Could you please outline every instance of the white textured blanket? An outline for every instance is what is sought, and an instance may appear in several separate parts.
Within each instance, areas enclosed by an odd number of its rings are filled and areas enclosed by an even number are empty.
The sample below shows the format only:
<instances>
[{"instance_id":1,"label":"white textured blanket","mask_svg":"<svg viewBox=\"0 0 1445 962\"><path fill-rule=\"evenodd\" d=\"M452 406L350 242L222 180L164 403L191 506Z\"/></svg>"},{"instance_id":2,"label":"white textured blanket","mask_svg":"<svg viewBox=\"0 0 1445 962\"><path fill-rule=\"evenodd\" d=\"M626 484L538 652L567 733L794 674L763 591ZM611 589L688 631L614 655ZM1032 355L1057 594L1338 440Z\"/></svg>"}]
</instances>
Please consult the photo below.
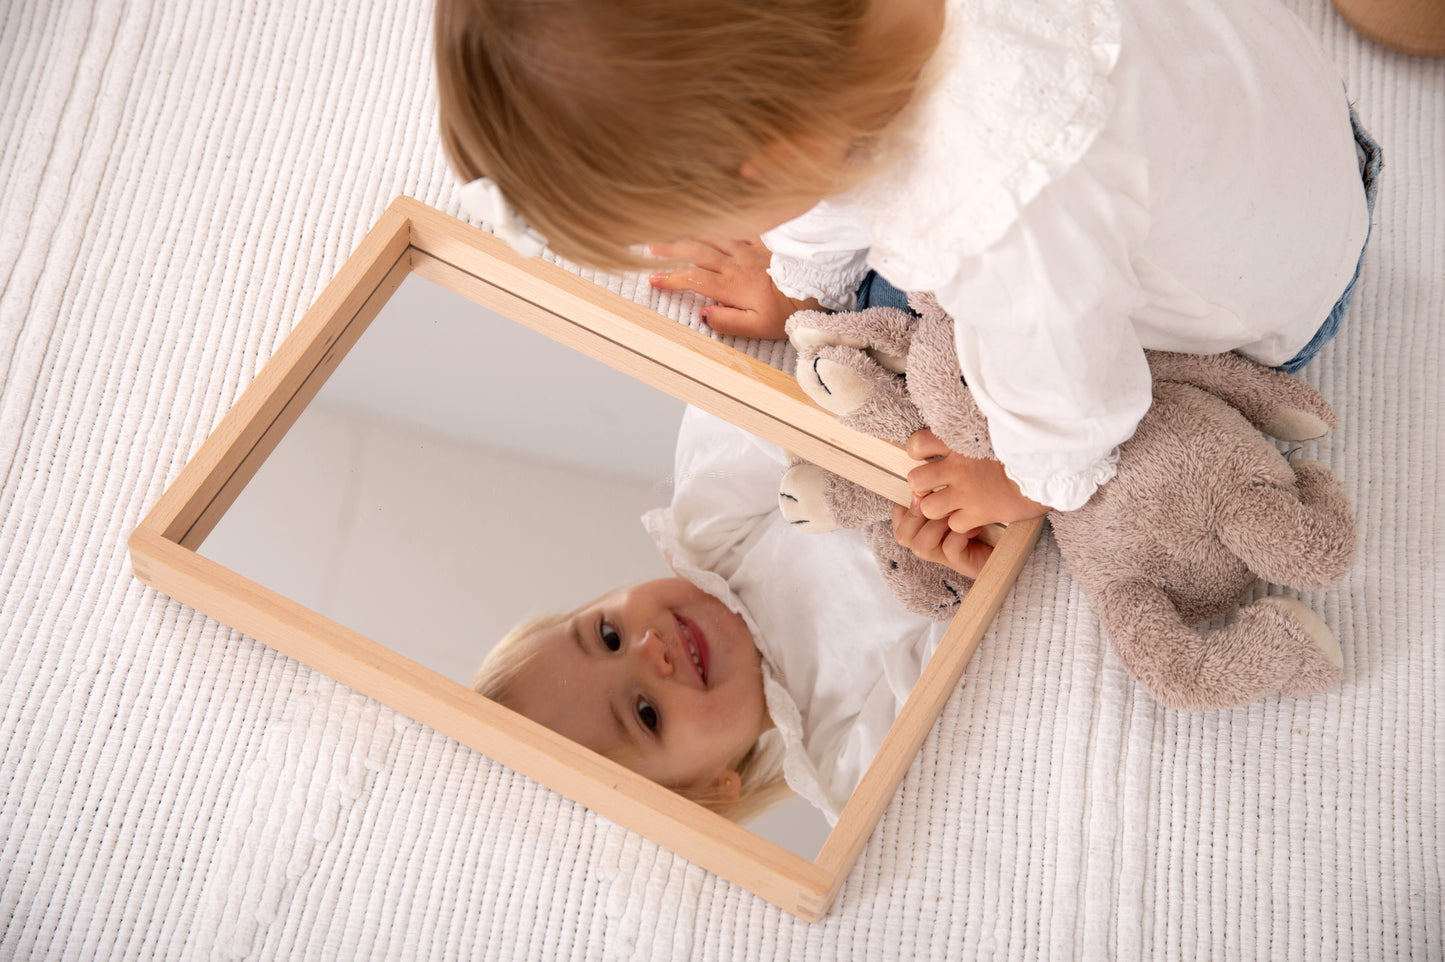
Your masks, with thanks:
<instances>
[{"instance_id":1,"label":"white textured blanket","mask_svg":"<svg viewBox=\"0 0 1445 962\"><path fill-rule=\"evenodd\" d=\"M544 789L139 584L128 565L125 538L395 194L458 211L457 188L437 146L427 4L309 0L8 0L0 6L0 878L0 959L843 958L1445 958L1442 899L1445 815L1445 516L1441 507L1442 329L1445 325L1445 62L1401 57L1361 41L1319 0L1291 0L1339 65L1388 163L1360 297L1341 336L1306 373L1336 406L1344 427L1308 451L1341 474L1358 507L1363 554L1343 587L1310 599L1342 639L1346 678L1337 693L1197 716L1159 709L1126 678L1046 535L827 918L811 927ZM607 282L681 320L698 305Z\"/></svg>"}]
</instances>

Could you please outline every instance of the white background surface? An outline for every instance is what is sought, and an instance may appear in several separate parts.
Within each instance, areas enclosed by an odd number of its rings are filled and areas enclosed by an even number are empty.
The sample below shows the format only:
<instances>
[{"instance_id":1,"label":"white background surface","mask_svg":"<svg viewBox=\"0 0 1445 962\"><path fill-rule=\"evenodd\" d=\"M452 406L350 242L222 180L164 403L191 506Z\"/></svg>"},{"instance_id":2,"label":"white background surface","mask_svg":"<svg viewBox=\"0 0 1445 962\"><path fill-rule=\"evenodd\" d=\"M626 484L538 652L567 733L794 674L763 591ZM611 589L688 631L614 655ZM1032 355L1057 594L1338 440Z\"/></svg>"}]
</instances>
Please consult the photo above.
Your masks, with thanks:
<instances>
[{"instance_id":1,"label":"white background surface","mask_svg":"<svg viewBox=\"0 0 1445 962\"><path fill-rule=\"evenodd\" d=\"M425 4L144 0L10 0L0 10L0 637L0 957L20 959L852 959L1442 958L1445 640L1440 368L1445 317L1445 62L1393 55L1352 34L1322 0L1290 0L1337 65L1387 156L1376 227L1355 310L1306 375L1336 406L1343 428L1302 452L1333 467L1358 506L1362 555L1343 586L1307 599L1340 637L1346 664L1338 692L1199 716L1160 710L1126 678L1046 535L823 923L807 925L571 803L140 585L129 569L124 541L395 194L459 211L437 138ZM696 300L656 298L633 278L600 280L681 320L695 316Z\"/></svg>"}]
</instances>

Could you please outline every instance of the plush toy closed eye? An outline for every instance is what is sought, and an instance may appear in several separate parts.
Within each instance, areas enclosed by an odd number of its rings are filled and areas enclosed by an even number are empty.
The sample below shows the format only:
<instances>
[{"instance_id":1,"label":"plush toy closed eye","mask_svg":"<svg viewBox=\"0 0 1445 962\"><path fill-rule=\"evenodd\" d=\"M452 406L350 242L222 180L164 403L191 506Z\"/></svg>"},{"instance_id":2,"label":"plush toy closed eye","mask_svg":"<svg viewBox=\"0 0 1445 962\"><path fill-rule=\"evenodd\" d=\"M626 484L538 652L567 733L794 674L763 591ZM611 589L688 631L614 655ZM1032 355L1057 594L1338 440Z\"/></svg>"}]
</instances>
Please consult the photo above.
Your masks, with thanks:
<instances>
[{"instance_id":1,"label":"plush toy closed eye","mask_svg":"<svg viewBox=\"0 0 1445 962\"><path fill-rule=\"evenodd\" d=\"M1066 567L1081 584L1124 668L1159 702L1178 709L1199 710L1237 706L1275 692L1298 696L1334 688L1341 678L1341 647L1322 619L1296 598L1273 595L1242 605L1222 627L1196 628L1237 606L1259 579L1302 591L1319 590L1341 581L1355 556L1356 538L1353 511L1338 479L1317 461L1287 460L1260 432L1286 441L1316 438L1337 425L1325 399L1303 381L1232 354L1202 356L1147 351L1154 382L1154 403L1132 438L1121 447L1117 475L1079 510L1050 512L1049 520ZM920 317L888 307L849 313L800 312L787 322L788 334L798 350L798 378L805 392L845 424L901 444L916 430L927 426L952 450L971 457L992 458L985 418L962 380L955 353L952 321L927 294L909 298ZM865 525L884 578L905 607L938 618L950 616L971 582L962 575L920 559L893 542L889 501L814 465L800 461L785 473L780 490L781 510L798 528L817 531Z\"/></svg>"}]
</instances>

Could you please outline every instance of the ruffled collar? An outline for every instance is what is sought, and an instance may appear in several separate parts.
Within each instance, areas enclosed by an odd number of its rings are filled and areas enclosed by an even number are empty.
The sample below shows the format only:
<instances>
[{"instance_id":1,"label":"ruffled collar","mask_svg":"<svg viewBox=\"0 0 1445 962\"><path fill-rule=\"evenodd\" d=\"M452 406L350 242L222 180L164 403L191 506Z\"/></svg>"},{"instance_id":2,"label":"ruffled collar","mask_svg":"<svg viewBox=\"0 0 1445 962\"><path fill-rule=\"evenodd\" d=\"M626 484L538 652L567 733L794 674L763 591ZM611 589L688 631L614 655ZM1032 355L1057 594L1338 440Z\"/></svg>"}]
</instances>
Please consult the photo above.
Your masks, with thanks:
<instances>
[{"instance_id":1,"label":"ruffled collar","mask_svg":"<svg viewBox=\"0 0 1445 962\"><path fill-rule=\"evenodd\" d=\"M931 65L931 84L900 141L899 158L846 197L868 220L874 237L868 264L896 285L909 290L937 289L953 277L962 259L982 252L1002 235L1041 190L1072 167L1088 149L1110 115L1115 98L1109 79L1120 54L1121 23L1114 0L949 0L945 29Z\"/></svg>"}]
</instances>

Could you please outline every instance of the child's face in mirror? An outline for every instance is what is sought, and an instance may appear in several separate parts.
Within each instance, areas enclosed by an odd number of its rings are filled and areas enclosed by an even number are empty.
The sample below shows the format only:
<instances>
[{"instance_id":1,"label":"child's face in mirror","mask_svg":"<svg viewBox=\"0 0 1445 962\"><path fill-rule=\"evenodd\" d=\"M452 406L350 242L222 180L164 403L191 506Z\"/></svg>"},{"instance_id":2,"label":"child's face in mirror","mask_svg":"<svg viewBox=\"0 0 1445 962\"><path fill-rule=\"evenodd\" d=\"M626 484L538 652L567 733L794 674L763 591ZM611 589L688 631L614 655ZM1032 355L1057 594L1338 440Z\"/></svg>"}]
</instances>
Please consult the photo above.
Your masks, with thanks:
<instances>
[{"instance_id":1,"label":"child's face in mirror","mask_svg":"<svg viewBox=\"0 0 1445 962\"><path fill-rule=\"evenodd\" d=\"M607 597L568 620L531 636L532 656L508 687L508 702L521 714L664 785L718 789L721 793L737 786L732 767L771 725L764 703L760 655L743 620L719 601L680 577L639 584Z\"/></svg>"}]
</instances>

